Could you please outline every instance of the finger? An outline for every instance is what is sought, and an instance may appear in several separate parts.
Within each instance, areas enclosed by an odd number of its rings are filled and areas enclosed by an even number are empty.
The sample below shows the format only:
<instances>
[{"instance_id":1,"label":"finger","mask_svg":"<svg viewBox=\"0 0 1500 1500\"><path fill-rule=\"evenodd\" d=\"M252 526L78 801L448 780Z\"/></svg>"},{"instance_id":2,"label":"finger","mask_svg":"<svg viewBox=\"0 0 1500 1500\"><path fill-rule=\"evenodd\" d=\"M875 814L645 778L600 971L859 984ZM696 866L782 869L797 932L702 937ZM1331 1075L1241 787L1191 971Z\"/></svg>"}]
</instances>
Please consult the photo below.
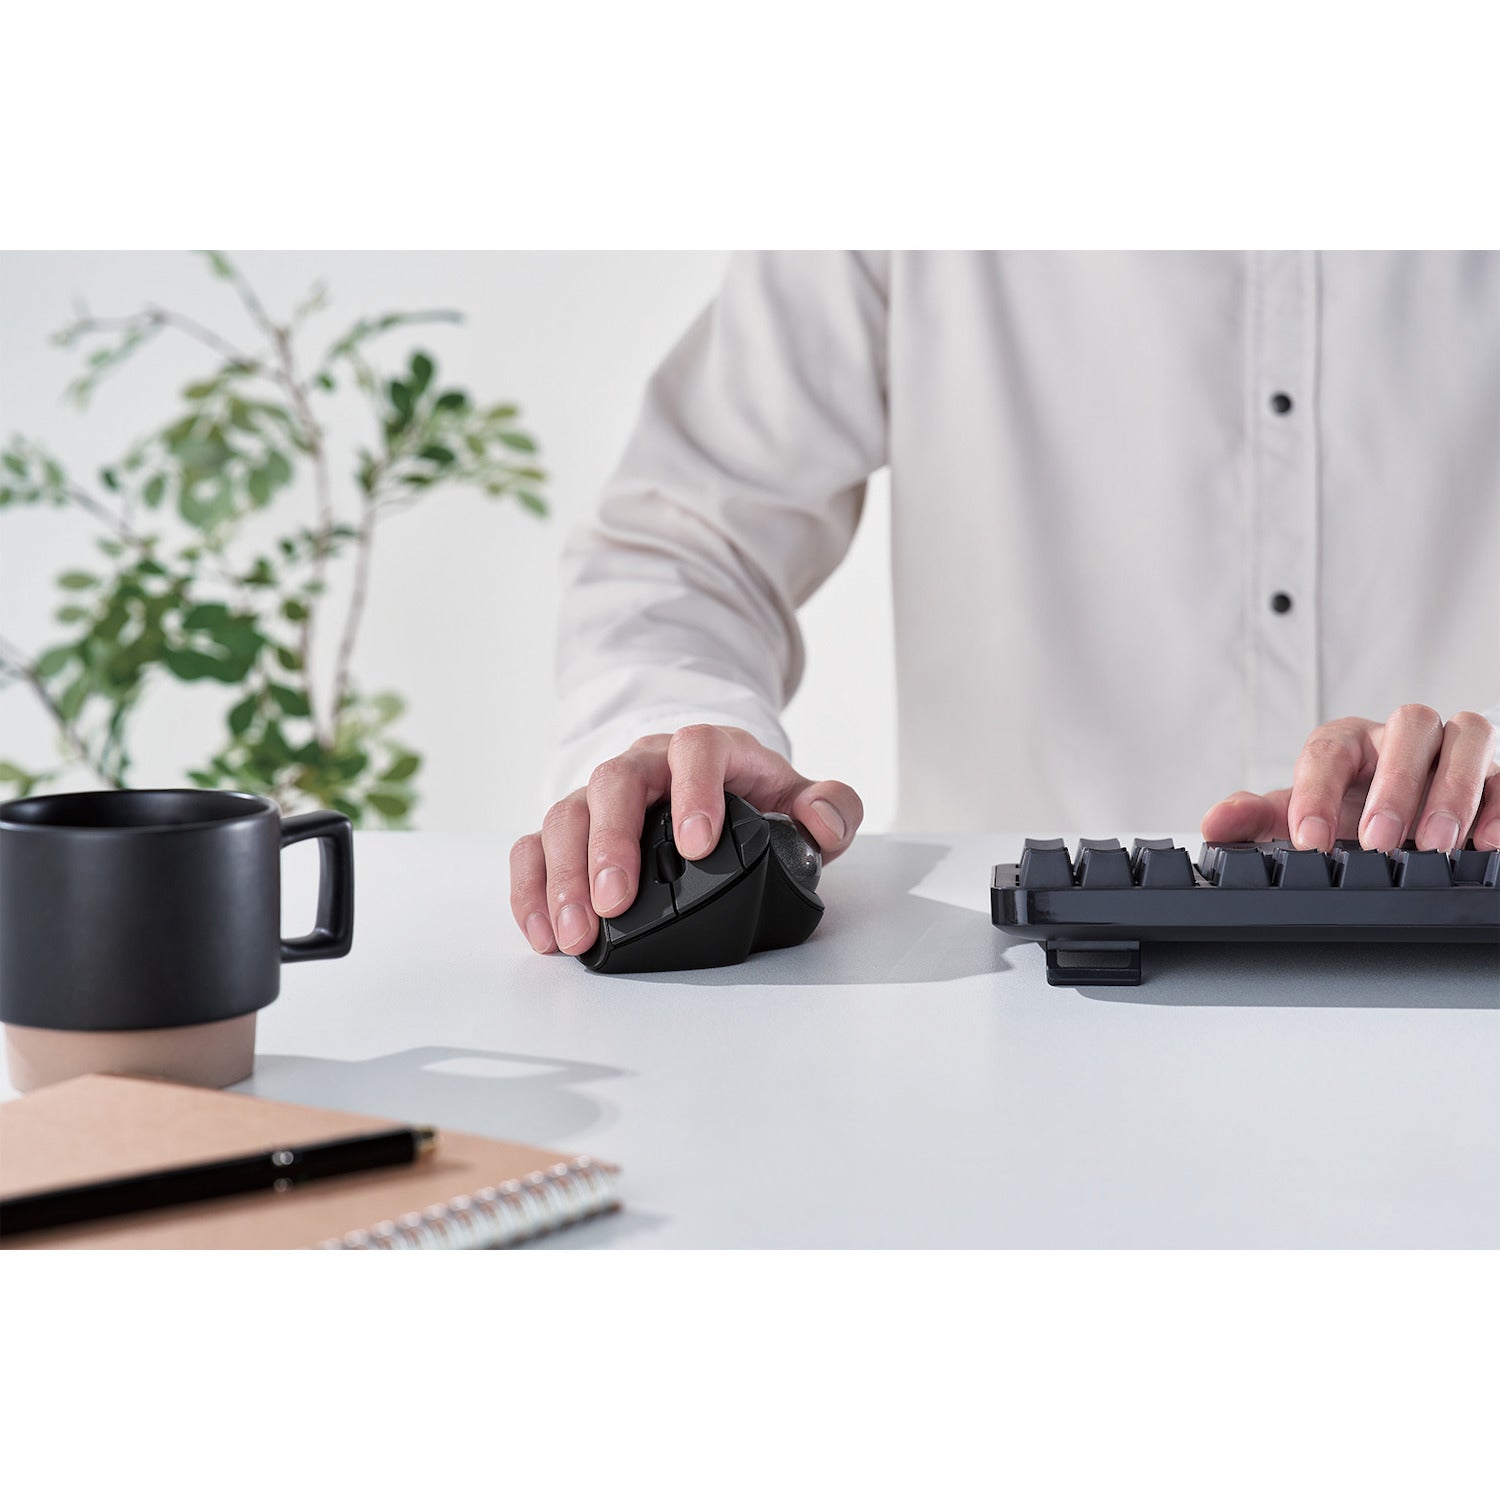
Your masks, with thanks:
<instances>
[{"instance_id":1,"label":"finger","mask_svg":"<svg viewBox=\"0 0 1500 1500\"><path fill-rule=\"evenodd\" d=\"M1480 849L1500 849L1500 766L1492 765L1486 777L1479 807L1474 822L1473 843Z\"/></svg>"},{"instance_id":2,"label":"finger","mask_svg":"<svg viewBox=\"0 0 1500 1500\"><path fill-rule=\"evenodd\" d=\"M1436 769L1426 795L1425 812L1415 839L1419 848L1449 851L1461 847L1478 809L1486 775L1494 761L1496 734L1494 726L1479 714L1463 711L1444 724Z\"/></svg>"},{"instance_id":3,"label":"finger","mask_svg":"<svg viewBox=\"0 0 1500 1500\"><path fill-rule=\"evenodd\" d=\"M510 852L510 904L515 919L535 951L543 954L553 952L556 946L552 926L547 915L546 868L540 834L531 833L518 840Z\"/></svg>"},{"instance_id":4,"label":"finger","mask_svg":"<svg viewBox=\"0 0 1500 1500\"><path fill-rule=\"evenodd\" d=\"M577 790L552 807L544 820L541 838L546 865L546 890L550 923L561 951L575 955L588 947L596 936L598 923L590 901L587 868L589 814L585 790Z\"/></svg>"},{"instance_id":5,"label":"finger","mask_svg":"<svg viewBox=\"0 0 1500 1500\"><path fill-rule=\"evenodd\" d=\"M1433 765L1443 740L1443 722L1435 710L1424 705L1410 704L1398 708L1386 723L1358 834L1363 848L1389 851L1400 847L1417 818Z\"/></svg>"},{"instance_id":6,"label":"finger","mask_svg":"<svg viewBox=\"0 0 1500 1500\"><path fill-rule=\"evenodd\" d=\"M1332 850L1339 827L1344 800L1353 787L1367 785L1376 768L1376 754L1371 732L1380 726L1366 719L1344 718L1318 727L1307 739L1297 760L1287 812L1288 836L1298 848Z\"/></svg>"},{"instance_id":7,"label":"finger","mask_svg":"<svg viewBox=\"0 0 1500 1500\"><path fill-rule=\"evenodd\" d=\"M723 826L725 777L730 755L729 731L719 726L693 725L677 730L668 741L666 756L670 777L674 840L679 851L686 859L704 858L716 847Z\"/></svg>"},{"instance_id":8,"label":"finger","mask_svg":"<svg viewBox=\"0 0 1500 1500\"><path fill-rule=\"evenodd\" d=\"M590 897L594 911L600 916L612 916L623 910L637 894L640 872L640 844L646 806L664 794L668 779L665 753L637 749L600 764L591 775L586 791L589 820L587 867L591 876Z\"/></svg>"},{"instance_id":9,"label":"finger","mask_svg":"<svg viewBox=\"0 0 1500 1500\"><path fill-rule=\"evenodd\" d=\"M865 816L862 801L852 788L840 781L807 782L794 796L785 810L806 828L816 839L826 861L831 860L848 848Z\"/></svg>"},{"instance_id":10,"label":"finger","mask_svg":"<svg viewBox=\"0 0 1500 1500\"><path fill-rule=\"evenodd\" d=\"M1208 809L1199 829L1205 841L1212 843L1261 842L1288 837L1287 807L1293 789L1285 788L1262 795L1247 791L1236 792Z\"/></svg>"}]
</instances>

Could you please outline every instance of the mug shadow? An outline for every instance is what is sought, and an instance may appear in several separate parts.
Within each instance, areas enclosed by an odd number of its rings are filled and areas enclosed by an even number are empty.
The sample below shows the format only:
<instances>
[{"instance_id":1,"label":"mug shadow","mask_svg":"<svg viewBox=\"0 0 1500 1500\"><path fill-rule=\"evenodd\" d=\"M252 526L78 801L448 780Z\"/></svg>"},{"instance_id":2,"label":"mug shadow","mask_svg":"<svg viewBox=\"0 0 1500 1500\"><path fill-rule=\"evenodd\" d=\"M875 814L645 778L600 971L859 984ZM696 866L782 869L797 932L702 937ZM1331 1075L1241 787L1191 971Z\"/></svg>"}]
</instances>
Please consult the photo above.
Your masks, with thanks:
<instances>
[{"instance_id":1,"label":"mug shadow","mask_svg":"<svg viewBox=\"0 0 1500 1500\"><path fill-rule=\"evenodd\" d=\"M914 888L945 858L951 845L886 837L856 843L826 873L818 889L828 908L822 922L805 944L752 955L741 964L715 969L610 976L617 982L639 982L708 988L758 985L809 987L841 984L930 983L974 977L1011 968L1003 953L1013 943L982 914L912 893Z\"/></svg>"},{"instance_id":2,"label":"mug shadow","mask_svg":"<svg viewBox=\"0 0 1500 1500\"><path fill-rule=\"evenodd\" d=\"M427 1046L355 1061L282 1054L257 1054L254 1073L233 1091L282 1101L384 1116L550 1147L617 1118L618 1112L581 1091L586 1085L633 1076L628 1070L575 1060L459 1047Z\"/></svg>"}]
</instances>

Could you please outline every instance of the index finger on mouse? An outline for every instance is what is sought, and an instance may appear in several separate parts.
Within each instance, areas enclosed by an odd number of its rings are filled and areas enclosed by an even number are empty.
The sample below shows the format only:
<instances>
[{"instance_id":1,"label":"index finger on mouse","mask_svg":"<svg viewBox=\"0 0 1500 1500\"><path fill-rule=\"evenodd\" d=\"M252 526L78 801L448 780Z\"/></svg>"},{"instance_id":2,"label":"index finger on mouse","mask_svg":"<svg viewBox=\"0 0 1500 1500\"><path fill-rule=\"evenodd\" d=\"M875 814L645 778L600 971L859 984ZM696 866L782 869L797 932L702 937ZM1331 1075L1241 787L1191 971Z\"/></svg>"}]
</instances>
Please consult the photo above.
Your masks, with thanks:
<instances>
[{"instance_id":1,"label":"index finger on mouse","mask_svg":"<svg viewBox=\"0 0 1500 1500\"><path fill-rule=\"evenodd\" d=\"M671 782L671 801L675 842L684 859L705 858L717 845L724 819L724 785L731 747L728 734L718 726L691 725L674 732L665 751Z\"/></svg>"}]
</instances>

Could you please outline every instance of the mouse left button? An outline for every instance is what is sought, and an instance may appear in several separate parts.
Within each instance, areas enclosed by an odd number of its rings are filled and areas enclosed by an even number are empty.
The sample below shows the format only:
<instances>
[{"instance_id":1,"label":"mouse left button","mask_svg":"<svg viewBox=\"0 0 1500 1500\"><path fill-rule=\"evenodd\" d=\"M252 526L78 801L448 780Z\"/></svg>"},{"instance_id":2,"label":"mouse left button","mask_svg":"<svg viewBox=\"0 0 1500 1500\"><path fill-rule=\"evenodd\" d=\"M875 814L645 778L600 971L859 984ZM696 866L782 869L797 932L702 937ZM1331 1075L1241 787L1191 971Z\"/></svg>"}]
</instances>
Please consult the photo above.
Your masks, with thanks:
<instances>
[{"instance_id":1,"label":"mouse left button","mask_svg":"<svg viewBox=\"0 0 1500 1500\"><path fill-rule=\"evenodd\" d=\"M629 941L674 919L676 912L671 884L661 879L653 879L644 867L636 897L624 911L612 917L601 919L601 934L606 930L611 942Z\"/></svg>"}]
</instances>

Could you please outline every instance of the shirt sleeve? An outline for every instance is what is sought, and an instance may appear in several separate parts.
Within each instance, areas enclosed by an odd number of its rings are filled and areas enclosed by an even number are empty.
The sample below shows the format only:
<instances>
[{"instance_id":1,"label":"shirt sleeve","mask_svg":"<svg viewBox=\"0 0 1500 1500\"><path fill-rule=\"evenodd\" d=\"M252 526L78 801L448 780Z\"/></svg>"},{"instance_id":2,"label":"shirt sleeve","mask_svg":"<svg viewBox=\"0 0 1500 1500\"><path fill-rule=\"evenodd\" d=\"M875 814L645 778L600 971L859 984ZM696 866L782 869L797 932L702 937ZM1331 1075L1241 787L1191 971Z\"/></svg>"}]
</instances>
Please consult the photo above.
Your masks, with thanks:
<instances>
[{"instance_id":1,"label":"shirt sleeve","mask_svg":"<svg viewBox=\"0 0 1500 1500\"><path fill-rule=\"evenodd\" d=\"M636 429L592 519L572 534L564 551L557 657L558 736L549 779L554 798L584 783L596 764L622 751L640 736L700 721L736 725L785 755L791 750L777 717L801 680L804 651L795 613L846 554L860 516L867 478L886 461L886 265L882 257L857 253L777 252L734 256L715 302L696 320L650 381Z\"/></svg>"}]
</instances>

